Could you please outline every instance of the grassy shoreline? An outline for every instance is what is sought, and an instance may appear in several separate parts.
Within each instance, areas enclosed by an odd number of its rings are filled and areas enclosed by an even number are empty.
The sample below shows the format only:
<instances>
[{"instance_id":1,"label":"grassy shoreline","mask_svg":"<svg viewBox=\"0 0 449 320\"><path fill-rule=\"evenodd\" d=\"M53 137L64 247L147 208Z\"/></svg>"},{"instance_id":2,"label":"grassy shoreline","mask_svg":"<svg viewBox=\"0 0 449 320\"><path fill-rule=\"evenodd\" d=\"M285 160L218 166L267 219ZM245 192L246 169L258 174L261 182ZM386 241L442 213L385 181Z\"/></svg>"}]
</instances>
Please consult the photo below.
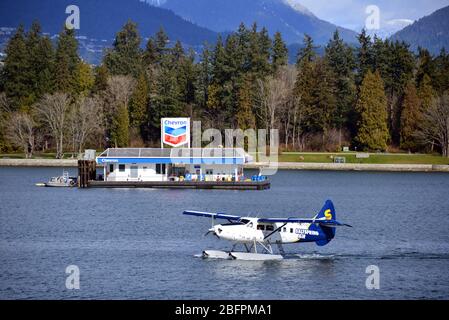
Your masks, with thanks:
<instances>
[{"instance_id":1,"label":"grassy shoreline","mask_svg":"<svg viewBox=\"0 0 449 320\"><path fill-rule=\"evenodd\" d=\"M355 164L420 164L443 165L449 165L449 158L446 158L439 155L421 154L394 154L370 153L368 158L357 158L355 153L284 153L279 156L279 162L289 162L312 163L333 163L336 156L337 157L345 157L346 163Z\"/></svg>"},{"instance_id":2,"label":"grassy shoreline","mask_svg":"<svg viewBox=\"0 0 449 320\"><path fill-rule=\"evenodd\" d=\"M410 164L445 165L449 165L449 159L435 154L417 154L395 153L369 153L369 158L357 158L357 153L352 152L342 153L307 152L284 152L278 156L278 162L285 163L318 163L327 164L334 163L335 157L344 157L347 164ZM33 156L32 159L39 160L53 160L57 161L59 159L55 159L55 153L38 153ZM25 159L25 155L21 153L13 153L9 154L0 154L0 159ZM63 160L78 160L70 153L65 153Z\"/></svg>"}]
</instances>

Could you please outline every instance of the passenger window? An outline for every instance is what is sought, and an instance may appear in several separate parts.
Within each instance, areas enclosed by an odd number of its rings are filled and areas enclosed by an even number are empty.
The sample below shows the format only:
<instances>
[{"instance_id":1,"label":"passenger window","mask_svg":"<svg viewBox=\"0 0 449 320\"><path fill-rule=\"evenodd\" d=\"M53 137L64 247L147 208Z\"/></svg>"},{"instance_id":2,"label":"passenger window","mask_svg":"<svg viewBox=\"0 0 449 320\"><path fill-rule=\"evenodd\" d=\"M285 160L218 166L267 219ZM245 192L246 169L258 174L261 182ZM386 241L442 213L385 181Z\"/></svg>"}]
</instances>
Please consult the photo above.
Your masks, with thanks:
<instances>
[{"instance_id":1,"label":"passenger window","mask_svg":"<svg viewBox=\"0 0 449 320\"><path fill-rule=\"evenodd\" d=\"M275 228L271 225L267 225L266 228L267 231L273 231L274 229Z\"/></svg>"},{"instance_id":2,"label":"passenger window","mask_svg":"<svg viewBox=\"0 0 449 320\"><path fill-rule=\"evenodd\" d=\"M283 232L287 232L287 228L285 226L283 229Z\"/></svg>"},{"instance_id":3,"label":"passenger window","mask_svg":"<svg viewBox=\"0 0 449 320\"><path fill-rule=\"evenodd\" d=\"M293 233L293 228L290 228L290 233Z\"/></svg>"},{"instance_id":4,"label":"passenger window","mask_svg":"<svg viewBox=\"0 0 449 320\"><path fill-rule=\"evenodd\" d=\"M125 165L124 164L120 164L119 167L119 172L125 172Z\"/></svg>"},{"instance_id":5,"label":"passenger window","mask_svg":"<svg viewBox=\"0 0 449 320\"><path fill-rule=\"evenodd\" d=\"M261 224L257 225L257 230L265 230L265 229L264 225L259 225Z\"/></svg>"}]
</instances>

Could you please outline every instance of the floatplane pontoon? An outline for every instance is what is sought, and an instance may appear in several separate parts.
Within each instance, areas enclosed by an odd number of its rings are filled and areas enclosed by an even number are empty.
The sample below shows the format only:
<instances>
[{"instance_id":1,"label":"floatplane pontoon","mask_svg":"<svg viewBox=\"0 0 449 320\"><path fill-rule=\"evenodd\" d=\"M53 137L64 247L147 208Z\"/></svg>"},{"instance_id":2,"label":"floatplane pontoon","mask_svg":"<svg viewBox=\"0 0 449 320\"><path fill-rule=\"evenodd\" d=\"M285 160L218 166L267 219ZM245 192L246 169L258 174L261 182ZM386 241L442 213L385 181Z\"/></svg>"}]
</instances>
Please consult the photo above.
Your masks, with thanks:
<instances>
[{"instance_id":1,"label":"floatplane pontoon","mask_svg":"<svg viewBox=\"0 0 449 320\"><path fill-rule=\"evenodd\" d=\"M293 218L266 218L244 217L224 214L222 213L211 213L195 211L184 211L183 214L193 216L208 217L212 218L212 226L205 235L213 233L217 238L233 242L231 251L206 250L202 253L203 258L234 259L245 260L280 260L284 258L285 253L282 244L288 244L310 242L314 242L319 246L323 246L329 243L335 236L335 231L336 227L344 226L351 227L350 225L341 223L337 221L333 202L328 199L320 212L313 219ZM228 223L215 225L215 219L227 220ZM274 254L273 245L278 246L279 254ZM235 250L238 246L242 246L245 250L240 252Z\"/></svg>"}]
</instances>

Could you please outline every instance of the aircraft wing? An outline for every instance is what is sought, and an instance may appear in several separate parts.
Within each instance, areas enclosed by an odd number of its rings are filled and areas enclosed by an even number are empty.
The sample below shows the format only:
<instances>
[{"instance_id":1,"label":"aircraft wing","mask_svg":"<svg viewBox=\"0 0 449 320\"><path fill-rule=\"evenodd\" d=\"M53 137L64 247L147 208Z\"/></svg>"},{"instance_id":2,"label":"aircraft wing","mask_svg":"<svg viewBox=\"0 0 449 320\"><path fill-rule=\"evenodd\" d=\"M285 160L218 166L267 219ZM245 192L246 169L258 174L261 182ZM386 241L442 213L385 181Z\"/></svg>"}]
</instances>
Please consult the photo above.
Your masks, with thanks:
<instances>
[{"instance_id":1,"label":"aircraft wing","mask_svg":"<svg viewBox=\"0 0 449 320\"><path fill-rule=\"evenodd\" d=\"M331 219L331 220L317 219L313 219L291 218L262 218L257 220L259 221L257 222L266 223L316 223L324 226L333 227L342 226L353 227L350 225L341 223L335 220Z\"/></svg>"},{"instance_id":2,"label":"aircraft wing","mask_svg":"<svg viewBox=\"0 0 449 320\"><path fill-rule=\"evenodd\" d=\"M216 219L221 219L233 221L239 221L242 217L239 216L229 215L222 213L211 213L195 211L184 211L183 214L187 215L203 217L210 217Z\"/></svg>"}]
</instances>

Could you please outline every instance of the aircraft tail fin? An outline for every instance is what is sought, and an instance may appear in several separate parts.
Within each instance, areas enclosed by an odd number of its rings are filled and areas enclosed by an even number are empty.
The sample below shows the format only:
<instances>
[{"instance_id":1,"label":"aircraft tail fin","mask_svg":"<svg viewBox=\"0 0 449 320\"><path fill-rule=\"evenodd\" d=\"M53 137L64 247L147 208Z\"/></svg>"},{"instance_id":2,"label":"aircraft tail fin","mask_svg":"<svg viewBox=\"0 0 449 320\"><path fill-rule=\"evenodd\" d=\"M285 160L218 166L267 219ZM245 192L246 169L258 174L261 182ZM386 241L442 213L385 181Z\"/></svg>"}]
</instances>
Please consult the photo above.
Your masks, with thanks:
<instances>
[{"instance_id":1,"label":"aircraft tail fin","mask_svg":"<svg viewBox=\"0 0 449 320\"><path fill-rule=\"evenodd\" d=\"M334 206L331 200L327 200L324 205L320 211L315 217L314 219L322 219L325 221L329 222L336 221L336 215ZM319 246L323 246L330 242L335 236L335 228L330 226L326 226L323 222L323 224L320 224L321 229L322 229L326 236L326 239L323 239L315 242Z\"/></svg>"},{"instance_id":2,"label":"aircraft tail fin","mask_svg":"<svg viewBox=\"0 0 449 320\"><path fill-rule=\"evenodd\" d=\"M334 206L331 200L327 200L324 205L320 211L315 217L315 219L335 220L336 220L336 215Z\"/></svg>"}]
</instances>

